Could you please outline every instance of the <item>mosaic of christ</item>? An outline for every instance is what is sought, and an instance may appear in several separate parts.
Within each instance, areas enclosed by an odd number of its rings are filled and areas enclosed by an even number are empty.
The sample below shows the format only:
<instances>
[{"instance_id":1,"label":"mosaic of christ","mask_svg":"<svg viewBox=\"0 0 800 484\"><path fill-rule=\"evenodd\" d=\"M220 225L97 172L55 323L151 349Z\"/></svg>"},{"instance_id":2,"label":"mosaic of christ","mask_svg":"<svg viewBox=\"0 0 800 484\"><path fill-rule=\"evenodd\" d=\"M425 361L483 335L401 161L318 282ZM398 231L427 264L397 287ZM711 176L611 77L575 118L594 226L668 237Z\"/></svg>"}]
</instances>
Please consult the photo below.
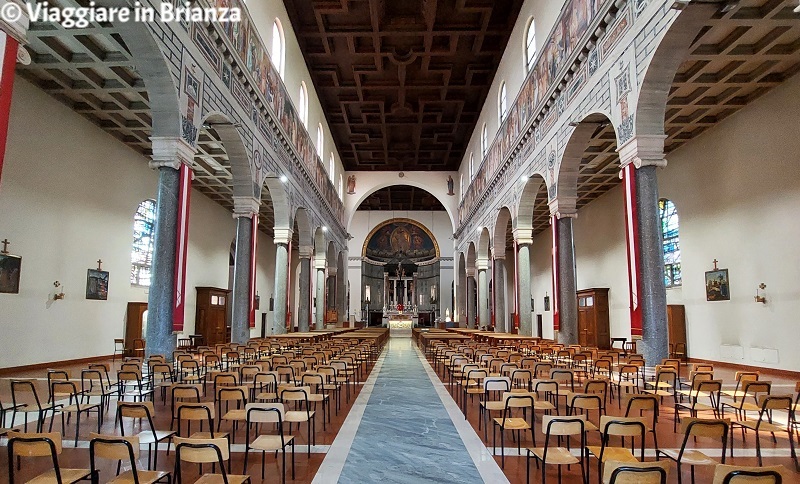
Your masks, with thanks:
<instances>
[{"instance_id":1,"label":"mosaic of christ","mask_svg":"<svg viewBox=\"0 0 800 484\"><path fill-rule=\"evenodd\" d=\"M426 230L410 221L390 221L374 231L365 248L365 255L372 260L384 261L401 258L409 259L418 262L430 260L437 256L436 245Z\"/></svg>"}]
</instances>

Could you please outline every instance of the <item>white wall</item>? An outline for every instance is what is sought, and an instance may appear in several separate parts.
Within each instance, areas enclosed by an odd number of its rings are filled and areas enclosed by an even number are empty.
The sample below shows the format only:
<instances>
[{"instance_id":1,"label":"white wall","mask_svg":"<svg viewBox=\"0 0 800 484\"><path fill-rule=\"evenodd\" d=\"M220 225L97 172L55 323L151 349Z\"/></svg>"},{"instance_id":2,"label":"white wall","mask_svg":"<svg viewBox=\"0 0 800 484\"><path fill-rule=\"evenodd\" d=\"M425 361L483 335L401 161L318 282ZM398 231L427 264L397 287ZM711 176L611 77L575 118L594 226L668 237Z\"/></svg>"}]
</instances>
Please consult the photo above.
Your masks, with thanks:
<instances>
[{"instance_id":1,"label":"white wall","mask_svg":"<svg viewBox=\"0 0 800 484\"><path fill-rule=\"evenodd\" d=\"M11 240L10 252L23 257L19 294L0 294L0 326L4 334L0 341L0 368L109 354L113 351L113 338L123 337L126 306L128 301L147 301L147 289L130 285L133 214L141 200L156 197L157 173L148 168L146 159L26 81L19 78L15 82L7 150L0 193L0 237ZM196 285L227 287L230 244L235 234L235 223L230 213L195 190L192 194L187 275L186 332L194 331ZM85 300L86 270L97 266L97 259L103 259L103 269L111 272L108 301ZM64 285L65 299L53 302L52 296L56 279ZM263 274L258 283L262 296L271 294L271 281ZM267 265L274 264L274 248L270 257L270 242L261 245Z\"/></svg>"},{"instance_id":2,"label":"white wall","mask_svg":"<svg viewBox=\"0 0 800 484\"><path fill-rule=\"evenodd\" d=\"M446 309L450 308L451 318L453 313L451 287L454 275L452 258L454 253L452 237L452 227L450 219L446 212L442 211L374 211L364 210L355 213L347 231L353 236L348 245L349 257L361 257L364 243L371 230L384 221L394 218L407 218L418 222L430 230L439 246L441 257L450 259L440 262L440 299L441 303L437 305L440 309L443 317ZM350 282L350 313L355 315L360 320L362 307L361 266L361 261L350 261L348 265L348 278Z\"/></svg>"},{"instance_id":3,"label":"white wall","mask_svg":"<svg viewBox=\"0 0 800 484\"><path fill-rule=\"evenodd\" d=\"M797 316L800 312L800 254L796 249L800 234L800 224L796 223L800 199L800 139L797 135L798 115L800 111L800 76L796 76L668 155L668 168L658 171L660 196L671 199L676 205L680 221L680 244L682 259L683 286L667 290L668 304L685 304L689 357L800 371L800 357L793 336L798 330ZM574 224L578 287L610 287L611 336L629 336L628 288L621 188L616 188L580 210ZM544 290L551 291L550 234L548 230L535 238L532 259L534 289L538 313ZM713 268L713 259L719 260L719 267L729 269L731 301L706 302L703 273ZM768 304L754 302L756 286L765 282ZM545 336L552 336L552 313L546 313Z\"/></svg>"},{"instance_id":4,"label":"white wall","mask_svg":"<svg viewBox=\"0 0 800 484\"><path fill-rule=\"evenodd\" d=\"M530 251L531 273L531 292L534 298L535 302L532 314L532 329L534 336L537 331L537 315L542 315L543 327L542 337L550 339L554 338L553 323L553 307L554 301L552 287L552 241L552 233L550 227L535 237ZM544 296L550 296L550 310L544 311Z\"/></svg>"}]
</instances>

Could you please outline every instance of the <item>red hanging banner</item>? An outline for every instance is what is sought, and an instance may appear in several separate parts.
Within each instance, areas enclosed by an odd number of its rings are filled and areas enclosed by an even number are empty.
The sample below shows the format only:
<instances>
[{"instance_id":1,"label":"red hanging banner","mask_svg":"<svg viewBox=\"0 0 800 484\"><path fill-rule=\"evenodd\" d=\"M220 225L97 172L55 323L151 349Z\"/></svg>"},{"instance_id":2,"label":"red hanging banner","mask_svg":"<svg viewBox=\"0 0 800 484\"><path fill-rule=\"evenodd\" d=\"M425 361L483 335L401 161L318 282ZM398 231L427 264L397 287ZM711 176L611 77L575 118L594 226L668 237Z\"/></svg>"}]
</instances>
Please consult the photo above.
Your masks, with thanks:
<instances>
[{"instance_id":1,"label":"red hanging banner","mask_svg":"<svg viewBox=\"0 0 800 484\"><path fill-rule=\"evenodd\" d=\"M639 271L640 253L638 242L638 236L639 230L636 203L636 191L635 168L632 164L628 164L622 169L624 200L625 206L626 241L628 264L629 288L630 320L631 336L642 336L642 318L639 295L640 285Z\"/></svg>"},{"instance_id":2,"label":"red hanging banner","mask_svg":"<svg viewBox=\"0 0 800 484\"><path fill-rule=\"evenodd\" d=\"M256 322L256 285L257 247L258 225L258 214L254 214L252 217L251 244L250 270L249 273L249 291L250 295L249 302L249 327L254 329Z\"/></svg>"},{"instance_id":3,"label":"red hanging banner","mask_svg":"<svg viewBox=\"0 0 800 484\"><path fill-rule=\"evenodd\" d=\"M184 327L186 272L186 265L188 250L189 215L192 172L189 166L182 163L179 169L179 189L178 206L175 271L174 282L175 295L173 309L173 332L182 332Z\"/></svg>"},{"instance_id":4,"label":"red hanging banner","mask_svg":"<svg viewBox=\"0 0 800 484\"><path fill-rule=\"evenodd\" d=\"M559 331L560 327L559 302L559 292L558 287L559 281L558 279L560 266L558 260L558 219L553 215L550 220L551 224L552 240L552 271L553 293L553 325L554 331Z\"/></svg>"},{"instance_id":5,"label":"red hanging banner","mask_svg":"<svg viewBox=\"0 0 800 484\"><path fill-rule=\"evenodd\" d=\"M18 41L4 32L0 31L0 140L0 177L2 176L3 164L5 155L13 88L18 46Z\"/></svg>"}]
</instances>

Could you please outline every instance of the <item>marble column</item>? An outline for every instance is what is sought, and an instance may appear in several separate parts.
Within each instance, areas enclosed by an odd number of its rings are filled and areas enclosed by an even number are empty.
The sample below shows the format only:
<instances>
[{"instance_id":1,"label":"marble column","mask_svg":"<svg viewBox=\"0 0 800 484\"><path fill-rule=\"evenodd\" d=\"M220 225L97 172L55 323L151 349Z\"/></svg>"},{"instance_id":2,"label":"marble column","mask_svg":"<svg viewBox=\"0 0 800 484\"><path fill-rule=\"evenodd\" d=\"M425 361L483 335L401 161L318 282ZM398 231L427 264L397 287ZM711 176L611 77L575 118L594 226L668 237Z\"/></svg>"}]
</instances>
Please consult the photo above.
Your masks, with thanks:
<instances>
[{"instance_id":1,"label":"marble column","mask_svg":"<svg viewBox=\"0 0 800 484\"><path fill-rule=\"evenodd\" d=\"M508 332L509 328L507 323L507 319L505 305L505 276L504 271L505 257L498 254L494 258L493 271L494 269L493 280L494 301L495 323L495 332Z\"/></svg>"},{"instance_id":2,"label":"marble column","mask_svg":"<svg viewBox=\"0 0 800 484\"><path fill-rule=\"evenodd\" d=\"M327 309L331 309L335 308L335 288L337 272L337 268L334 266L329 266L328 269L327 292L326 303L325 305Z\"/></svg>"},{"instance_id":3,"label":"marble column","mask_svg":"<svg viewBox=\"0 0 800 484\"><path fill-rule=\"evenodd\" d=\"M668 357L668 333L666 291L664 279L664 265L661 228L658 204L657 168L666 166L667 162L664 158L664 135L644 135L640 134L622 145L619 150L623 173L628 175L632 186L630 208L626 207L626 213L631 213L634 223L629 225L634 229L628 243L634 247L629 256L629 267L636 269L631 278L636 284L634 289L638 288L638 307L640 311L642 339L637 347L643 355L648 366L659 364L663 359ZM637 322L632 319L632 326Z\"/></svg>"},{"instance_id":4,"label":"marble column","mask_svg":"<svg viewBox=\"0 0 800 484\"><path fill-rule=\"evenodd\" d=\"M152 138L153 158L149 165L159 171L153 260L151 270L151 282L148 298L148 322L146 332L146 355L159 354L170 359L176 346L176 338L173 334L174 310L176 302L176 293L175 278L178 253L177 241L180 206L180 169L183 164L190 164L195 149L179 138Z\"/></svg>"},{"instance_id":5,"label":"marble column","mask_svg":"<svg viewBox=\"0 0 800 484\"><path fill-rule=\"evenodd\" d=\"M275 265L274 292L274 315L272 331L273 334L285 334L287 317L288 303L289 253L288 252L292 234L291 229L275 229L276 260Z\"/></svg>"},{"instance_id":6,"label":"marble column","mask_svg":"<svg viewBox=\"0 0 800 484\"><path fill-rule=\"evenodd\" d=\"M313 247L299 247L300 267L299 282L299 299L298 322L298 332L308 332L311 318L311 259L313 252Z\"/></svg>"},{"instance_id":7,"label":"marble column","mask_svg":"<svg viewBox=\"0 0 800 484\"><path fill-rule=\"evenodd\" d=\"M476 293L475 269L467 269L467 327L471 329L476 328L476 299L475 297Z\"/></svg>"},{"instance_id":8,"label":"marble column","mask_svg":"<svg viewBox=\"0 0 800 484\"><path fill-rule=\"evenodd\" d=\"M315 288L316 300L316 306L315 325L316 329L324 329L325 321L324 323L325 311L325 272L324 259L320 261L315 261L316 267L316 284Z\"/></svg>"},{"instance_id":9,"label":"marble column","mask_svg":"<svg viewBox=\"0 0 800 484\"><path fill-rule=\"evenodd\" d=\"M336 299L337 317L337 323L343 323L347 318L347 298L348 288L347 265L347 252L344 252L337 267L337 295Z\"/></svg>"},{"instance_id":10,"label":"marble column","mask_svg":"<svg viewBox=\"0 0 800 484\"><path fill-rule=\"evenodd\" d=\"M257 215L260 203L256 197L242 197L234 196L234 207L233 216L237 221L233 283L231 302L232 307L231 334L232 342L239 344L246 344L250 337L251 275L253 251L253 216Z\"/></svg>"},{"instance_id":11,"label":"marble column","mask_svg":"<svg viewBox=\"0 0 800 484\"><path fill-rule=\"evenodd\" d=\"M479 260L477 269L478 271L478 327L490 325L488 281L488 260Z\"/></svg>"},{"instance_id":12,"label":"marble column","mask_svg":"<svg viewBox=\"0 0 800 484\"><path fill-rule=\"evenodd\" d=\"M558 342L564 344L578 344L576 266L574 249L572 216L563 216L557 219L557 235L558 281L559 327Z\"/></svg>"},{"instance_id":13,"label":"marble column","mask_svg":"<svg viewBox=\"0 0 800 484\"><path fill-rule=\"evenodd\" d=\"M532 244L532 231L528 229L525 231L519 230L514 235L517 247L517 275L516 280L518 285L517 292L519 315L519 334L529 336L533 336L533 327L531 301L532 292L531 287L530 258L530 251Z\"/></svg>"}]
</instances>

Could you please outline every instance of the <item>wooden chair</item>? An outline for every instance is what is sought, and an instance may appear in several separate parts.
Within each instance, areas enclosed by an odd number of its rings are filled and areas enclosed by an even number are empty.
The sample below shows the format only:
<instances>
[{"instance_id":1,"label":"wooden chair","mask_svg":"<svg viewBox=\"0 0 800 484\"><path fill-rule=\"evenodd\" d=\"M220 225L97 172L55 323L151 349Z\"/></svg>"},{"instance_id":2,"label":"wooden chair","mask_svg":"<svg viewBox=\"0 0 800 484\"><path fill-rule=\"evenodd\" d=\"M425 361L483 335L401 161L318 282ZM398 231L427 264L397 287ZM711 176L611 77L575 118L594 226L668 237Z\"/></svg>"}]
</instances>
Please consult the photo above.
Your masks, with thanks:
<instances>
[{"instance_id":1,"label":"wooden chair","mask_svg":"<svg viewBox=\"0 0 800 484\"><path fill-rule=\"evenodd\" d=\"M669 470L669 462L665 461L628 463L609 461L606 465L602 482L605 484L666 484Z\"/></svg>"},{"instance_id":2,"label":"wooden chair","mask_svg":"<svg viewBox=\"0 0 800 484\"><path fill-rule=\"evenodd\" d=\"M67 405L62 405L58 410L61 416L62 434L65 434L65 426L64 415L71 417L74 413L76 417L74 446L77 447L81 418L81 414L85 413L88 418L90 412L96 412L98 433L102 423L102 406L99 404L81 403L80 393L75 382L69 381L54 381L51 385L51 394L55 395L58 394L67 395L68 401Z\"/></svg>"},{"instance_id":3,"label":"wooden chair","mask_svg":"<svg viewBox=\"0 0 800 484\"><path fill-rule=\"evenodd\" d=\"M726 408L732 409L735 413L737 420L745 420L747 412L759 412L761 408L758 401L759 396L764 395L770 395L772 382L768 381L754 381L744 380L741 387L743 393L738 399L731 402L727 401L722 402L720 407L721 411L721 415L724 419ZM747 400L752 398L752 403Z\"/></svg>"},{"instance_id":4,"label":"wooden chair","mask_svg":"<svg viewBox=\"0 0 800 484\"><path fill-rule=\"evenodd\" d=\"M798 466L798 461L795 449L792 424L790 420L785 427L772 423L772 415L775 410L791 412L792 406L792 399L791 395L759 395L758 402L760 407L758 420L735 420L730 422L731 428L731 443L730 445L731 457L733 457L734 444L733 439L735 427L740 427L743 431L743 439L745 429L753 430L755 432L756 446L756 452L759 466L763 465L761 453L760 432L770 432L776 443L775 433L781 433L786 432L789 441L791 452L791 456L794 461L796 469Z\"/></svg>"},{"instance_id":5,"label":"wooden chair","mask_svg":"<svg viewBox=\"0 0 800 484\"><path fill-rule=\"evenodd\" d=\"M521 454L521 431L531 431L531 437L535 445L535 437L533 433L533 412L535 401L533 394L525 394L508 392L503 395L503 413L502 417L493 419L493 445L495 453L496 451L496 431L498 427L500 428L501 444L501 466L504 467L504 436L506 430L517 431L517 438L518 450ZM531 423L529 424L524 417L514 417L514 411L527 410L528 408L531 412Z\"/></svg>"},{"instance_id":6,"label":"wooden chair","mask_svg":"<svg viewBox=\"0 0 800 484\"><path fill-rule=\"evenodd\" d=\"M716 466L712 484L782 484L783 480L783 475L787 470L784 466L780 465L765 467L755 467L728 465L721 464Z\"/></svg>"},{"instance_id":7,"label":"wooden chair","mask_svg":"<svg viewBox=\"0 0 800 484\"><path fill-rule=\"evenodd\" d=\"M726 390L722 391L723 395L731 397L735 403L741 398L748 396L742 387L745 381L755 381L759 380L759 373L750 371L737 371L735 374L736 385L734 390Z\"/></svg>"},{"instance_id":8,"label":"wooden chair","mask_svg":"<svg viewBox=\"0 0 800 484\"><path fill-rule=\"evenodd\" d=\"M710 419L686 418L682 423L684 436L681 448L677 451L670 449L656 451L656 458L663 456L676 462L678 473L678 484L682 483L681 466L687 463L690 467L692 484L695 482L695 476L694 467L699 465L703 466L716 465L718 463L699 450L687 449L687 444L690 438L704 437L720 441L722 450L721 457L722 463L725 464L725 459L728 431L731 421L727 419Z\"/></svg>"},{"instance_id":9,"label":"wooden chair","mask_svg":"<svg viewBox=\"0 0 800 484\"><path fill-rule=\"evenodd\" d=\"M562 476L562 465L580 464L582 481L588 484L588 475L585 468L584 455L586 444L586 434L587 426L583 416L553 416L547 415L542 418L542 427L545 434L545 446L541 448L536 447L527 449L526 464L526 482L530 482L530 460L532 456L536 460L537 465L541 462L541 473L542 483L546 483L546 465L556 465L558 469L558 478L560 484ZM559 438L559 442L562 437L578 436L580 442L581 458L575 457L568 447L550 447L550 436L555 436ZM596 428L591 424L592 429Z\"/></svg>"},{"instance_id":10,"label":"wooden chair","mask_svg":"<svg viewBox=\"0 0 800 484\"><path fill-rule=\"evenodd\" d=\"M208 484L220 482L220 476L223 484L243 484L251 482L249 475L231 475L226 472L224 462L230 460L230 452L225 438L200 439L175 437L176 450L175 469L174 473L176 484L182 484L181 469L181 462L188 462L198 464L210 463L215 466L219 464L220 474L204 474L194 484Z\"/></svg>"},{"instance_id":11,"label":"wooden chair","mask_svg":"<svg viewBox=\"0 0 800 484\"><path fill-rule=\"evenodd\" d=\"M16 420L17 413L21 413L26 416L29 413L37 413L37 421L36 432L42 432L44 423L48 412L51 414L51 421L49 430L52 431L53 420L55 413L61 406L60 404L50 403L43 405L40 400L35 386L33 382L28 380L11 380L12 403L13 409L12 414L12 418L10 426L13 427ZM24 431L27 432L28 422L25 417L24 427Z\"/></svg>"},{"instance_id":12,"label":"wooden chair","mask_svg":"<svg viewBox=\"0 0 800 484\"><path fill-rule=\"evenodd\" d=\"M169 455L170 443L177 432L171 430L167 431L156 430L153 421L155 413L153 402L148 401L143 402L119 402L117 408L116 423L120 423L121 435L125 437L125 427L123 418L139 419L141 428L141 421L146 419L149 426L149 430L142 430L139 434L135 435L139 443L148 445L148 469L157 468L158 447L159 443L166 440L167 442L167 455ZM153 463L152 468L150 464L152 455ZM153 444L155 447L155 454L152 451ZM137 457L139 447L137 445Z\"/></svg>"},{"instance_id":13,"label":"wooden chair","mask_svg":"<svg viewBox=\"0 0 800 484\"><path fill-rule=\"evenodd\" d=\"M143 470L136 469L140 453L140 444L138 436L123 437L110 435L103 435L92 433L89 448L91 472L95 479L99 479L99 471L96 465L97 458L121 462L127 460L131 468L120 475L119 470L115 478L102 481L111 484L152 484L166 480L167 484L171 482L170 472Z\"/></svg>"},{"instance_id":14,"label":"wooden chair","mask_svg":"<svg viewBox=\"0 0 800 484\"><path fill-rule=\"evenodd\" d=\"M633 395L628 401L626 408L625 417L632 417L634 413L638 412L639 417L644 416L643 412L647 411L652 412L652 422L648 430L653 436L655 450L658 451L657 431L656 426L658 421L659 409L659 405L658 398L653 395Z\"/></svg>"},{"instance_id":15,"label":"wooden chair","mask_svg":"<svg viewBox=\"0 0 800 484\"><path fill-rule=\"evenodd\" d=\"M15 484L15 468L18 469L19 461L17 467L13 464L15 458L26 457L51 457L53 468L39 475L35 478L26 482L55 482L61 484L70 484L90 478L92 474L91 469L63 469L59 467L58 457L62 452L62 441L61 434L57 432L43 433L10 432L7 446L8 458L9 484Z\"/></svg>"},{"instance_id":16,"label":"wooden chair","mask_svg":"<svg viewBox=\"0 0 800 484\"><path fill-rule=\"evenodd\" d=\"M677 432L677 424L680 418L680 410L688 410L691 417L697 417L699 411L712 411L714 419L718 417L718 409L721 387L722 384L720 380L693 380L693 388L688 394L688 403L679 402L675 402L674 409L674 419L673 432ZM700 403L700 398L709 398L709 404Z\"/></svg>"},{"instance_id":17,"label":"wooden chair","mask_svg":"<svg viewBox=\"0 0 800 484\"><path fill-rule=\"evenodd\" d=\"M286 482L286 446L291 444L292 456L292 479L295 480L295 442L293 436L284 434L283 426L285 413L285 409L283 403L249 403L246 408L246 448L243 469L243 473L247 473L247 463L250 449L261 451L262 455L261 478L264 479L265 463L265 456L266 452L281 452L282 456L282 483ZM258 429L258 424L276 424L276 434L269 434L259 432L251 443L250 429L255 423Z\"/></svg>"},{"instance_id":18,"label":"wooden chair","mask_svg":"<svg viewBox=\"0 0 800 484\"><path fill-rule=\"evenodd\" d=\"M615 461L623 463L639 463L632 451L625 447L619 447L609 446L609 441L611 436L622 437L640 438L640 459L644 462L645 438L647 430L645 420L639 417L626 417L602 416L600 422L601 446L586 446L587 453L595 456L598 460L598 476L602 476L602 465L608 461Z\"/></svg>"},{"instance_id":19,"label":"wooden chair","mask_svg":"<svg viewBox=\"0 0 800 484\"><path fill-rule=\"evenodd\" d=\"M114 351L112 357L112 362L115 362L118 353L121 357L124 357L126 350L124 343L124 338L114 338Z\"/></svg>"}]
</instances>

